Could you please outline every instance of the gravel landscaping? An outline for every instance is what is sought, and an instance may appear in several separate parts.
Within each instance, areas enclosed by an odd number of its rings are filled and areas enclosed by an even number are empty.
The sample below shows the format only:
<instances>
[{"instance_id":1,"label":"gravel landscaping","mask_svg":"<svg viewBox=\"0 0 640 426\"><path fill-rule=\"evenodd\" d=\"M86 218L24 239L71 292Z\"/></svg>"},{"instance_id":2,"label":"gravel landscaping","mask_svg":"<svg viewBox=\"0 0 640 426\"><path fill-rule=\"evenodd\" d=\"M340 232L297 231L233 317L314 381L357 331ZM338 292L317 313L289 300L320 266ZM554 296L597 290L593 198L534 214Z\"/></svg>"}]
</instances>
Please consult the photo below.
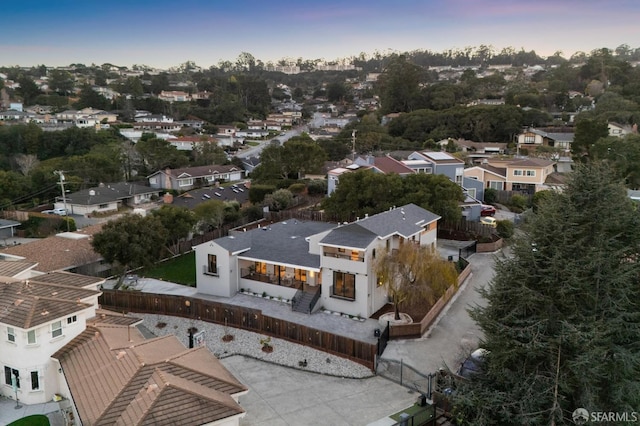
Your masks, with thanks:
<instances>
[{"instance_id":1,"label":"gravel landscaping","mask_svg":"<svg viewBox=\"0 0 640 426\"><path fill-rule=\"evenodd\" d=\"M144 320L143 324L149 331L157 336L163 336L169 334L175 334L182 343L188 348L188 330L193 327L199 332L204 331L204 340L209 350L220 359L235 355L241 355L283 366L333 376L349 378L363 378L372 377L373 373L366 367L355 362L305 346L280 339L252 332L198 320L194 320L162 315L132 313L130 315ZM271 346L273 350L269 353L262 350L265 345ZM225 335L232 336L231 340L227 338L223 339ZM157 324L164 324L160 329Z\"/></svg>"}]
</instances>

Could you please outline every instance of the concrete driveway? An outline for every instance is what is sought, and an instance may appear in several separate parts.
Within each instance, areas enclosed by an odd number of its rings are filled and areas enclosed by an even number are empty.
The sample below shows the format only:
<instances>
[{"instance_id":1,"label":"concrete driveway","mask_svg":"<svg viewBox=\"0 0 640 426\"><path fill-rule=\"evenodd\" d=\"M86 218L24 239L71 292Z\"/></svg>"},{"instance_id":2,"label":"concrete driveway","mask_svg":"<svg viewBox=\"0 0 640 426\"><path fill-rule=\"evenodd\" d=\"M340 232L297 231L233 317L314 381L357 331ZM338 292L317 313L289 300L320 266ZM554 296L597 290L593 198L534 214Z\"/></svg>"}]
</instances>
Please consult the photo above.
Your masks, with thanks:
<instances>
[{"instance_id":1,"label":"concrete driveway","mask_svg":"<svg viewBox=\"0 0 640 426\"><path fill-rule=\"evenodd\" d=\"M482 336L479 328L469 315L468 309L473 306L485 304L477 290L483 287L493 278L495 257L502 254L485 253L474 254L469 258L472 269L472 274L459 290L454 298L440 315L435 324L420 339L402 340L394 340L390 341L381 358L400 361L425 374L432 373L442 367L447 367L454 371L472 350L478 347L478 343Z\"/></svg>"},{"instance_id":2,"label":"concrete driveway","mask_svg":"<svg viewBox=\"0 0 640 426\"><path fill-rule=\"evenodd\" d=\"M239 398L240 404L248 414L239 422L241 426L329 425L336 426L348 426L365 425L376 422L410 406L416 401L418 394L381 377L374 377L363 379L353 379L328 376L270 364L265 362L241 356L234 356L220 360L231 373L250 389L248 394Z\"/></svg>"}]
</instances>

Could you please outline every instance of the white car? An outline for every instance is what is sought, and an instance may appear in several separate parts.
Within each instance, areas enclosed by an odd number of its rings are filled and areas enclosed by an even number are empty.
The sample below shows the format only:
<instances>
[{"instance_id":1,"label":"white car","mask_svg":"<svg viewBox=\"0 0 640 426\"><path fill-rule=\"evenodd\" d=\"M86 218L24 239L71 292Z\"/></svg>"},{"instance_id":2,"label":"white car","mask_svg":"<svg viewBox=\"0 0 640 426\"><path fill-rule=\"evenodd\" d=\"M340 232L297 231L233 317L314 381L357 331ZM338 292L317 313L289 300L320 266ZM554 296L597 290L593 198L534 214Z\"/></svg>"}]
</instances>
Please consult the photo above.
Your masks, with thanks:
<instances>
[{"instance_id":1,"label":"white car","mask_svg":"<svg viewBox=\"0 0 640 426\"><path fill-rule=\"evenodd\" d=\"M49 210L45 210L40 213L45 214L53 214L57 215L66 216L67 214L67 210L63 208L55 208L57 209Z\"/></svg>"}]
</instances>

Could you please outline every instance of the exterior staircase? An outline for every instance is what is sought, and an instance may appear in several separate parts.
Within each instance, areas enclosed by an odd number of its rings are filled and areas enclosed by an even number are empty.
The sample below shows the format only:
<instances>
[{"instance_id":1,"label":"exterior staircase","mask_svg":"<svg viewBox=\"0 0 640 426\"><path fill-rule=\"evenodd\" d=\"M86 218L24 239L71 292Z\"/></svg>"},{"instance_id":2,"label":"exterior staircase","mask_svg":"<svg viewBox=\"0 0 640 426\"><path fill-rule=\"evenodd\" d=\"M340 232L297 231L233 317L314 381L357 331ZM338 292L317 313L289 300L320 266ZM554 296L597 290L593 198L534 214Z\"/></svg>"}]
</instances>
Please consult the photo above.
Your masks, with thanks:
<instances>
[{"instance_id":1,"label":"exterior staircase","mask_svg":"<svg viewBox=\"0 0 640 426\"><path fill-rule=\"evenodd\" d=\"M319 286L312 291L308 291L298 290L296 294L293 299L292 307L292 311L310 314L315 306L320 296L320 288Z\"/></svg>"}]
</instances>

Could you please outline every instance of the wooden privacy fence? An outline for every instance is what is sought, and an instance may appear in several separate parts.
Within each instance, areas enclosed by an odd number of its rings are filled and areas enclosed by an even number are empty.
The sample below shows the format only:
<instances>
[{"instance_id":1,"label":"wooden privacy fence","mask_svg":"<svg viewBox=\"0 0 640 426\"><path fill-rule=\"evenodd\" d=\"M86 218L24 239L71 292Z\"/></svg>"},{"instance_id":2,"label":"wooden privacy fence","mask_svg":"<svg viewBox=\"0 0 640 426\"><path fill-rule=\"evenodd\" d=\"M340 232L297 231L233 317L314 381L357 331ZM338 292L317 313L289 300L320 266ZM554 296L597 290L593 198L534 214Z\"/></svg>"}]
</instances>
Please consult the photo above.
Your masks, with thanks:
<instances>
[{"instance_id":1,"label":"wooden privacy fence","mask_svg":"<svg viewBox=\"0 0 640 426\"><path fill-rule=\"evenodd\" d=\"M374 371L377 345L355 340L351 338L312 328L296 323L264 315L261 310L184 296L147 293L103 289L99 301L100 305L104 308L119 312L134 312L176 316L195 319L229 326L268 335L304 345L355 361L369 368Z\"/></svg>"}]
</instances>

